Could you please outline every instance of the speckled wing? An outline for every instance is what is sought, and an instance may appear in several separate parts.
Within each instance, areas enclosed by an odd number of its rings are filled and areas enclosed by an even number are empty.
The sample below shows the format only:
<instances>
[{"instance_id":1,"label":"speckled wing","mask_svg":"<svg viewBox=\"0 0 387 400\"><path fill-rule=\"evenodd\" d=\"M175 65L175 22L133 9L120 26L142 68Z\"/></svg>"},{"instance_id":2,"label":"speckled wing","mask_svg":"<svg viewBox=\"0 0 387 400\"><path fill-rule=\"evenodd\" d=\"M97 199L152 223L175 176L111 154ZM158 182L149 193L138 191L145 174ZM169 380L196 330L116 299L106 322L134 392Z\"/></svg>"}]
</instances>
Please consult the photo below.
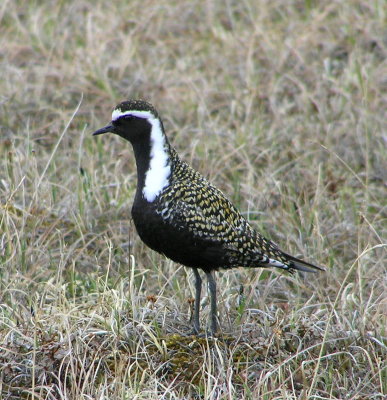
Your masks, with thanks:
<instances>
[{"instance_id":1,"label":"speckled wing","mask_svg":"<svg viewBox=\"0 0 387 400\"><path fill-rule=\"evenodd\" d=\"M165 190L162 197L163 208L159 210L164 221L175 229L181 230L186 236L188 231L194 243L203 248L211 245L215 255L217 248L222 257L221 263L223 268L239 266L258 266L267 263L268 258L264 251L259 245L259 237L228 199L218 190L201 177L196 177L188 185L186 181L178 181Z\"/></svg>"},{"instance_id":2,"label":"speckled wing","mask_svg":"<svg viewBox=\"0 0 387 400\"><path fill-rule=\"evenodd\" d=\"M180 167L174 171L174 179L161 195L157 211L168 228L180 240L184 236L185 246L198 254L202 254L206 262L212 262L212 268L231 268L239 266L248 267L277 267L290 271L294 270L311 271L321 268L291 256L279 249L276 244L265 238L252 228L246 220L220 190L209 183L202 175L195 171L187 164L180 160L174 164ZM179 261L186 265L190 265L188 258ZM172 157L178 157L173 150ZM174 259L173 254L169 257Z\"/></svg>"}]
</instances>

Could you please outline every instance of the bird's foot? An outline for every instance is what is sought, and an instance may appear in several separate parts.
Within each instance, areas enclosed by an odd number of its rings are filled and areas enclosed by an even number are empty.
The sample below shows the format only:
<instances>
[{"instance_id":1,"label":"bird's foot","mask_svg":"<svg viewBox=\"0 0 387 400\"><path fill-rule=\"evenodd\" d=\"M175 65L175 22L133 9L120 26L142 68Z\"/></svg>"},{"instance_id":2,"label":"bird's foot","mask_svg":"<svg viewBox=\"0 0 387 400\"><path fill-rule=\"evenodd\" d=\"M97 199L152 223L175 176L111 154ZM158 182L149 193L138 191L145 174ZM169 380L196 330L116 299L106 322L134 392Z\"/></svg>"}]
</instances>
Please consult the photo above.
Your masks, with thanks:
<instances>
[{"instance_id":1,"label":"bird's foot","mask_svg":"<svg viewBox=\"0 0 387 400\"><path fill-rule=\"evenodd\" d=\"M215 333L210 330L206 330L205 332L201 332L198 330L194 328L190 330L189 330L186 336L194 336L198 338L214 338L216 337L216 333Z\"/></svg>"},{"instance_id":2,"label":"bird's foot","mask_svg":"<svg viewBox=\"0 0 387 400\"><path fill-rule=\"evenodd\" d=\"M189 336L199 336L200 334L197 330L193 329L191 329L184 335Z\"/></svg>"}]
</instances>

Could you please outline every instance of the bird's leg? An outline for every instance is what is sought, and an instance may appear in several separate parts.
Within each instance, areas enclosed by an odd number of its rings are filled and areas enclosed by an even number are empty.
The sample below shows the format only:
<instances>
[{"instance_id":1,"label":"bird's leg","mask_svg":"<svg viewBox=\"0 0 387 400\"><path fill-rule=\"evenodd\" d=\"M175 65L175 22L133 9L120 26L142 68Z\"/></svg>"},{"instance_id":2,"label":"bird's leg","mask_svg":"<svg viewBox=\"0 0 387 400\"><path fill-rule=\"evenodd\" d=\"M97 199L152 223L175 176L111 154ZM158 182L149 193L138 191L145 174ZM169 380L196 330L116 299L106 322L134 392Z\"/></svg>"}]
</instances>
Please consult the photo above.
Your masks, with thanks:
<instances>
[{"instance_id":1,"label":"bird's leg","mask_svg":"<svg viewBox=\"0 0 387 400\"><path fill-rule=\"evenodd\" d=\"M200 330L200 323L199 319L200 307L201 292L202 284L202 279L199 273L197 268L193 268L193 270L195 278L195 301L194 305L193 326L193 330L194 334L198 334Z\"/></svg>"},{"instance_id":2,"label":"bird's leg","mask_svg":"<svg viewBox=\"0 0 387 400\"><path fill-rule=\"evenodd\" d=\"M208 287L210 294L211 309L210 316L210 333L213 337L216 334L217 330L217 312L216 291L216 283L215 279L211 273L212 272L206 272L207 279L208 283Z\"/></svg>"}]
</instances>

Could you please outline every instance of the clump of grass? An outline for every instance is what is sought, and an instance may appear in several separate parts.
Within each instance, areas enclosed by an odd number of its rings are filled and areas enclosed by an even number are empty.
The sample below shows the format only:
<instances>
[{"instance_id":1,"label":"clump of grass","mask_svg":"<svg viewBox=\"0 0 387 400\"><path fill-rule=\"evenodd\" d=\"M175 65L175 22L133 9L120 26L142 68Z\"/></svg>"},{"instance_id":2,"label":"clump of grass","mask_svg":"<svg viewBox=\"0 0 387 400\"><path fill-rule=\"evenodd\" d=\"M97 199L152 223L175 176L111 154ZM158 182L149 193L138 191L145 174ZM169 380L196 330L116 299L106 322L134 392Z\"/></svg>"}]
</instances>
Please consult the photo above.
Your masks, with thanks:
<instances>
[{"instance_id":1,"label":"clump of grass","mask_svg":"<svg viewBox=\"0 0 387 400\"><path fill-rule=\"evenodd\" d=\"M386 51L383 35L385 15L381 2L296 2L180 2L152 0L145 2L59 2L51 4L14 1L1 6L0 159L0 397L6 399L111 398L165 399L384 398L387 392L386 342L386 217L385 208L386 172L384 71ZM135 189L135 169L132 151L116 137L90 138L89 133L109 120L111 108L122 99L134 97L149 99L159 109L171 140L182 156L222 189L260 232L280 243L281 247L327 267L326 274L289 276L266 270L236 270L218 273L222 333L215 339L188 337L192 288L191 272L146 249L135 233L129 212ZM207 300L204 296L202 318L206 321Z\"/></svg>"}]
</instances>

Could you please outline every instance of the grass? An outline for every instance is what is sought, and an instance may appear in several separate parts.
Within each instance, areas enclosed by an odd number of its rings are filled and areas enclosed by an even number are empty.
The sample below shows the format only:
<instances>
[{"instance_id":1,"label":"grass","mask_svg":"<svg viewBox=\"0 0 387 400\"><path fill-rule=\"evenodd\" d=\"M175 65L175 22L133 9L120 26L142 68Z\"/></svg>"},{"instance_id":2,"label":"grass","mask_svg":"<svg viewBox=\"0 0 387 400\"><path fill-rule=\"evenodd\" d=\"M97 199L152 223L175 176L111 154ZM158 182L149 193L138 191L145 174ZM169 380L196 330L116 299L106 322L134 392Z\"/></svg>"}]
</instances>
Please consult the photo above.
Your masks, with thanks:
<instances>
[{"instance_id":1,"label":"grass","mask_svg":"<svg viewBox=\"0 0 387 400\"><path fill-rule=\"evenodd\" d=\"M387 168L385 111L386 107L386 16L382 1L321 2L309 1L159 1L39 2L4 1L0 8L0 135L0 398L9 399L383 399L387 394L386 172ZM183 157L223 190L258 230L278 242L283 249L326 267L327 273L291 276L259 269L225 271L217 274L221 333L217 339L188 337L191 301L194 291L191 272L150 251L140 241L129 216L136 183L134 158L130 146L112 135L97 139L89 134L109 121L111 109L122 99L138 97L151 101L161 113L170 139ZM204 295L202 318L205 324L209 306Z\"/></svg>"}]
</instances>

